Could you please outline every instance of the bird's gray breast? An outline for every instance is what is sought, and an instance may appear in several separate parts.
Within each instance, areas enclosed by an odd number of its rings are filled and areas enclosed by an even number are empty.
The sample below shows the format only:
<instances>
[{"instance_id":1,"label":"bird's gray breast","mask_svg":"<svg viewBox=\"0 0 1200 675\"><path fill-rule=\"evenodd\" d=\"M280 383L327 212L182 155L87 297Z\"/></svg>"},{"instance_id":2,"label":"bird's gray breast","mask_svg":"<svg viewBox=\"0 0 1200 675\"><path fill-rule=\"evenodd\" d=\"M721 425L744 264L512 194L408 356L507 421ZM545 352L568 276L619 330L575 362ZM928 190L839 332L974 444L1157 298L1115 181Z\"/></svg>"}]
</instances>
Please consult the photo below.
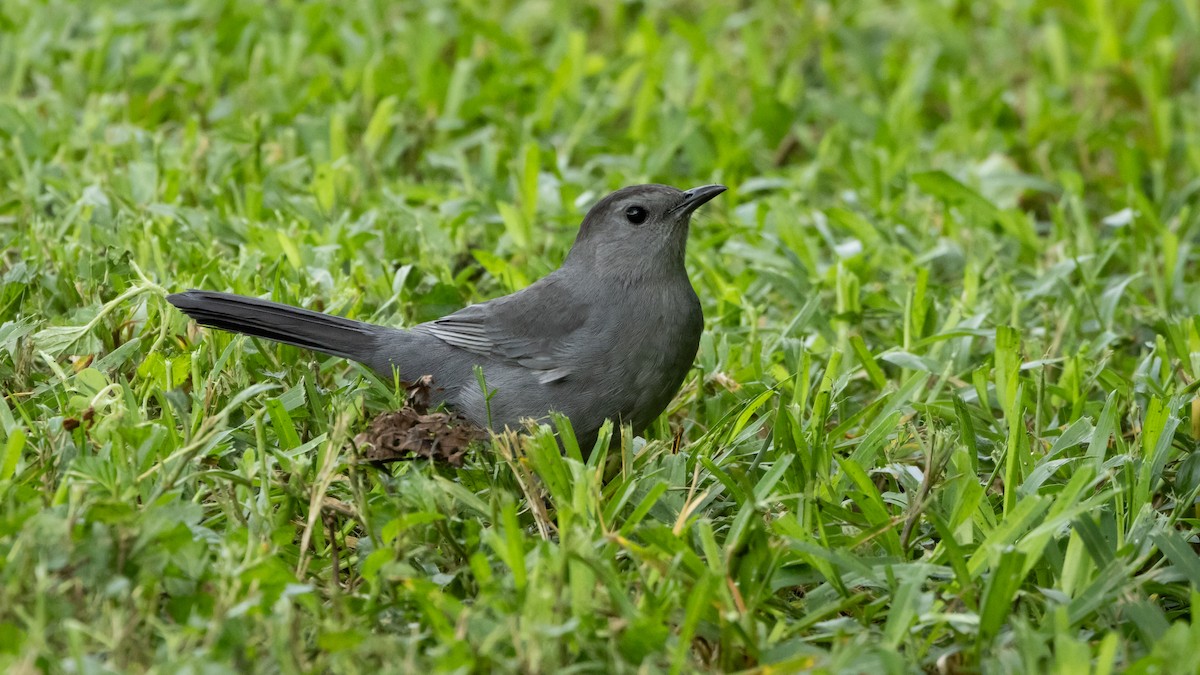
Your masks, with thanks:
<instances>
[{"instance_id":1,"label":"bird's gray breast","mask_svg":"<svg viewBox=\"0 0 1200 675\"><path fill-rule=\"evenodd\" d=\"M604 411L603 416L617 418L632 425L640 431L664 410L674 396L694 361L703 327L702 311L696 294L684 276L683 283L652 284L632 292L619 301L627 306L614 314L619 317L608 328L607 349L603 361L610 378L611 410ZM605 378L604 373L598 373L596 378Z\"/></svg>"}]
</instances>

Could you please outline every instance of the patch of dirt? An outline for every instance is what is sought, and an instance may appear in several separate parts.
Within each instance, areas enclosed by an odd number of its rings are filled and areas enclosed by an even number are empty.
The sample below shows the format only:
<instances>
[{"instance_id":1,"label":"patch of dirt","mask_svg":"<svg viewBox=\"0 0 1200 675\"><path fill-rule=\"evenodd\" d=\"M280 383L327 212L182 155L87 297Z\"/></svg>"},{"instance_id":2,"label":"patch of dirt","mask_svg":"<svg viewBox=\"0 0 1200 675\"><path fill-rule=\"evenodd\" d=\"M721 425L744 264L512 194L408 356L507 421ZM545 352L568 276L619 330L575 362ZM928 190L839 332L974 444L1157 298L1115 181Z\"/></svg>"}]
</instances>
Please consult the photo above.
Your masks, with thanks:
<instances>
[{"instance_id":1,"label":"patch of dirt","mask_svg":"<svg viewBox=\"0 0 1200 675\"><path fill-rule=\"evenodd\" d=\"M399 410L380 414L373 419L368 430L355 436L354 442L361 448L364 461L382 463L423 458L446 462L456 467L462 466L465 456L472 444L487 438L487 433L456 413L429 409L433 398L433 383L431 377L425 376L408 386L407 404Z\"/></svg>"}]
</instances>

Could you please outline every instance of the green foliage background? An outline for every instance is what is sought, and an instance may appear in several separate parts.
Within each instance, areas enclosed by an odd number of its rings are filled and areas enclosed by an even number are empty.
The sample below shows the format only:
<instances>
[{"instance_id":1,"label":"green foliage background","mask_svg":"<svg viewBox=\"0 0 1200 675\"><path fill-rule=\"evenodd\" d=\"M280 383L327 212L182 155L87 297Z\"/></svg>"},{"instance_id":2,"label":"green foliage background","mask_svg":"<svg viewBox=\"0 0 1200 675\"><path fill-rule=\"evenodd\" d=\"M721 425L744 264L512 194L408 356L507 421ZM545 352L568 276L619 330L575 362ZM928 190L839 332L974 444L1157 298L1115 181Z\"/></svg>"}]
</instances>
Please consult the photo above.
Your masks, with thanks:
<instances>
[{"instance_id":1,"label":"green foliage background","mask_svg":"<svg viewBox=\"0 0 1200 675\"><path fill-rule=\"evenodd\" d=\"M1200 665L1198 522L1200 294L1194 250L1200 218L1200 7L1188 0L820 2L306 2L5 0L0 9L0 666L9 672L577 671L1072 672L1196 672ZM694 224L688 262L708 320L696 367L671 410L642 441L624 437L609 461L562 458L546 431L473 455L463 469L409 462L381 472L355 463L349 440L373 414L401 403L394 387L336 359L194 328L163 297L188 286L230 290L399 326L524 286L560 263L586 206L612 188L645 181L731 186Z\"/></svg>"}]
</instances>

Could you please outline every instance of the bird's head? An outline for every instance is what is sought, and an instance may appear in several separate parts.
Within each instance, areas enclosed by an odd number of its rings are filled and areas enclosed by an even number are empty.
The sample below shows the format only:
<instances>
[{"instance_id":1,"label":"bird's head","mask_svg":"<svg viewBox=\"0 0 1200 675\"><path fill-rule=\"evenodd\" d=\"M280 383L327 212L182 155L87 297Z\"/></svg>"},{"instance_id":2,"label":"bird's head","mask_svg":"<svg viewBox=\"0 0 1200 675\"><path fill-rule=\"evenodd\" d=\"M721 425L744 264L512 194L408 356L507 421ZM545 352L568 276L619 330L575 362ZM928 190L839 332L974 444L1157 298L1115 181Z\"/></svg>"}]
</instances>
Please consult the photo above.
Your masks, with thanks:
<instances>
[{"instance_id":1,"label":"bird's head","mask_svg":"<svg viewBox=\"0 0 1200 675\"><path fill-rule=\"evenodd\" d=\"M682 268L691 215L699 207L726 190L724 185L708 185L685 190L655 183L625 187L606 196L594 205L585 217L566 264L591 266L598 269L641 271Z\"/></svg>"}]
</instances>

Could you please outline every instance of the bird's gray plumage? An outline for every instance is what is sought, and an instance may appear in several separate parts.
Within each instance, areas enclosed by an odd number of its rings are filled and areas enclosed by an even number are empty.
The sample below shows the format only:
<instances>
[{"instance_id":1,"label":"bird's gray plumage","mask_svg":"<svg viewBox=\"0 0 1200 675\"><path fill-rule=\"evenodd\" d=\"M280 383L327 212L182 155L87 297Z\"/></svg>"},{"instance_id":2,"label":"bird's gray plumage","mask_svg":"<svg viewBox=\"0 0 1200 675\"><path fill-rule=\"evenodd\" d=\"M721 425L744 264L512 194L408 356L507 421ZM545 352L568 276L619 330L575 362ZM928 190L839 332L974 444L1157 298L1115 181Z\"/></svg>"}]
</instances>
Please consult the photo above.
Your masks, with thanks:
<instances>
[{"instance_id":1,"label":"bird's gray plumage","mask_svg":"<svg viewBox=\"0 0 1200 675\"><path fill-rule=\"evenodd\" d=\"M638 185L621 189L600 200L585 217L575 243L561 267L523 290L479 304L407 330L384 327L234 294L193 290L169 296L171 302L203 325L244 333L360 361L390 380L394 367L405 381L431 375L437 398L480 426L520 428L523 418L544 419L554 410L570 418L583 448L589 450L604 419L628 423L640 431L665 409L681 384L696 354L703 325L701 307L683 266L690 213L726 188L714 185L683 191L665 185ZM480 365L489 389L495 392L487 402L473 370Z\"/></svg>"}]
</instances>

